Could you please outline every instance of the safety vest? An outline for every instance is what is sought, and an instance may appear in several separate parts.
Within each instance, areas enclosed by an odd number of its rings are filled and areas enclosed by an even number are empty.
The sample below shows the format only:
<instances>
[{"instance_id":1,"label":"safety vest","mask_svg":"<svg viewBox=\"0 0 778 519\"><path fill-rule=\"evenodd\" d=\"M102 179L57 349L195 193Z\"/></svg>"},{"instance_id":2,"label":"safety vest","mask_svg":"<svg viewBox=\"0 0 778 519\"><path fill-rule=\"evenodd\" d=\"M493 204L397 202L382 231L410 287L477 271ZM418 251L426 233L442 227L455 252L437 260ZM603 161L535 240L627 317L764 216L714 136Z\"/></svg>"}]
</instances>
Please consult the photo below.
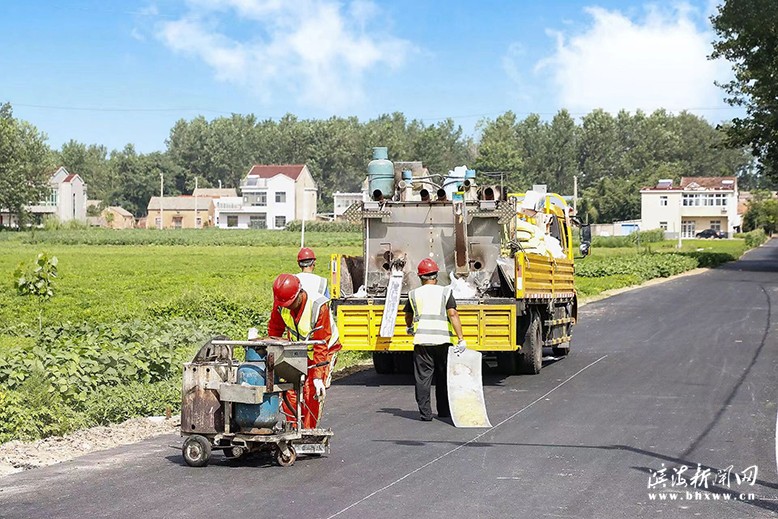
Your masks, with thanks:
<instances>
[{"instance_id":1,"label":"safety vest","mask_svg":"<svg viewBox=\"0 0 778 519\"><path fill-rule=\"evenodd\" d=\"M300 281L303 289L312 297L316 295L322 295L329 298L328 282L324 277L311 273L301 272L296 275Z\"/></svg>"},{"instance_id":2,"label":"safety vest","mask_svg":"<svg viewBox=\"0 0 778 519\"><path fill-rule=\"evenodd\" d=\"M295 322L289 309L284 307L279 307L283 321L292 340L297 341L309 340L318 320L319 314L322 307L328 303L329 299L318 294L309 294L298 322ZM329 349L339 341L339 335L337 327L332 317L332 313L327 308L332 334L327 345Z\"/></svg>"},{"instance_id":3,"label":"safety vest","mask_svg":"<svg viewBox=\"0 0 778 519\"><path fill-rule=\"evenodd\" d=\"M434 284L428 284L409 291L409 301L414 314L414 344L428 344L435 345L453 343L452 338L456 335L448 318L446 304L451 293L450 287L445 287Z\"/></svg>"}]
</instances>

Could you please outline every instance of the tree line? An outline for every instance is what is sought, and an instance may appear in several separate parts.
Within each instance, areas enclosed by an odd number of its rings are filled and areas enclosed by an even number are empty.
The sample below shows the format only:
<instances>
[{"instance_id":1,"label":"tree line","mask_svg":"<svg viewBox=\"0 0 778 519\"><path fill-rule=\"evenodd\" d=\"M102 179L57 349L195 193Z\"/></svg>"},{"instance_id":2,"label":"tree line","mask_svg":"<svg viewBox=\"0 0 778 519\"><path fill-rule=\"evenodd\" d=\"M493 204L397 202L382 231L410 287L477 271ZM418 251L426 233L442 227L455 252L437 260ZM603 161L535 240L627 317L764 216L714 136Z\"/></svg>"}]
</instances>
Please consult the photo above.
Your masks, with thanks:
<instances>
[{"instance_id":1,"label":"tree line","mask_svg":"<svg viewBox=\"0 0 778 519\"><path fill-rule=\"evenodd\" d=\"M511 112L478 123L478 139L466 135L450 118L431 125L398 113L388 114L363 122L354 117L334 117L324 120L299 119L289 114L278 120L259 120L253 115L234 114L209 120L201 116L176 122L169 134L164 152L138 153L131 143L119 151L71 140L55 150L45 145L45 135L26 122L13 118L11 106L5 103L0 112L0 188L27 185L26 191L12 193L0 199L0 206L15 210L42 197L48 177L56 166L63 165L72 173L77 173L87 182L89 199L100 199L107 205L120 205L137 216L145 215L149 198L158 193L161 172L166 195L191 194L197 178L199 187L235 187L253 164L307 164L319 186L319 211L331 210L334 191L360 191L373 146L388 146L391 161L422 161L431 173L443 173L463 163L502 181L509 190L526 190L534 184L546 184L550 191L572 195L574 176L578 181L580 209L593 223L640 217L640 187L652 185L661 177L679 181L681 176L738 176L741 189L770 188L772 184L758 173L747 147L724 147L725 133L698 116L685 112L674 114L664 111L609 114L597 109L578 120L562 109L549 122L534 114L521 119Z\"/></svg>"}]
</instances>

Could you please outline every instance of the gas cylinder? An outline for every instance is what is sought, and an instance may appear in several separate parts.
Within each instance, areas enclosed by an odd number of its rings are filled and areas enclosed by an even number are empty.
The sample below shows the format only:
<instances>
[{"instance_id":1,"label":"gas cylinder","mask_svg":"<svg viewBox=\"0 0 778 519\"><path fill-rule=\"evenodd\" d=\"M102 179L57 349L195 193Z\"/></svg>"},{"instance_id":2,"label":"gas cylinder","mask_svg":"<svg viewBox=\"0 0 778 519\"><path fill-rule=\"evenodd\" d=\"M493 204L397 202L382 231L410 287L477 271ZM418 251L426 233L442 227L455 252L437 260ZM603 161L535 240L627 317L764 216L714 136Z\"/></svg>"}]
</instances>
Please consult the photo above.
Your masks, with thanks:
<instances>
[{"instance_id":1,"label":"gas cylinder","mask_svg":"<svg viewBox=\"0 0 778 519\"><path fill-rule=\"evenodd\" d=\"M370 196L374 199L382 198L375 196L379 191L383 198L391 198L394 194L394 166L392 162L388 160L388 151L387 147L373 147L373 160L368 163L368 174L369 190Z\"/></svg>"},{"instance_id":2,"label":"gas cylinder","mask_svg":"<svg viewBox=\"0 0 778 519\"><path fill-rule=\"evenodd\" d=\"M246 431L256 428L272 428L279 420L280 401L277 394L265 394L261 403L257 404L247 404L235 403L234 408L235 422L241 430ZM246 362L239 366L237 372L237 383L255 386L266 386L265 355L252 348L246 348Z\"/></svg>"}]
</instances>

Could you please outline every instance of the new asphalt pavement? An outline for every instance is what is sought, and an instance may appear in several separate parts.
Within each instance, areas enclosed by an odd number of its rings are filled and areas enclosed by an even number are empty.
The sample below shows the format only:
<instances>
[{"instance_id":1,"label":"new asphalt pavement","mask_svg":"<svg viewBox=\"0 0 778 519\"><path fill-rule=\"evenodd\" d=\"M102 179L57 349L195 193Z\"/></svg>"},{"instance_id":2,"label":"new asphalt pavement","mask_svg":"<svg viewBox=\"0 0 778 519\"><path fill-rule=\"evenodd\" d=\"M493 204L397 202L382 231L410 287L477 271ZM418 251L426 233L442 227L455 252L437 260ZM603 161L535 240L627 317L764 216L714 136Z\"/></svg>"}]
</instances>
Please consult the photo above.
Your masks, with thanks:
<instances>
[{"instance_id":1,"label":"new asphalt pavement","mask_svg":"<svg viewBox=\"0 0 778 519\"><path fill-rule=\"evenodd\" d=\"M778 239L773 241L720 268L623 293L581 307L570 356L559 360L547 359L540 374L506 377L486 372L484 388L492 429L456 429L448 419L419 422L411 376L380 376L368 369L335 382L329 392L323 425L335 430L331 456L300 459L290 468L277 467L268 456L230 462L217 453L206 468L188 468L181 457L181 438L171 435L88 455L65 463L0 478L0 518L305 518L505 518L778 517L778 478L775 454L778 373Z\"/></svg>"}]
</instances>

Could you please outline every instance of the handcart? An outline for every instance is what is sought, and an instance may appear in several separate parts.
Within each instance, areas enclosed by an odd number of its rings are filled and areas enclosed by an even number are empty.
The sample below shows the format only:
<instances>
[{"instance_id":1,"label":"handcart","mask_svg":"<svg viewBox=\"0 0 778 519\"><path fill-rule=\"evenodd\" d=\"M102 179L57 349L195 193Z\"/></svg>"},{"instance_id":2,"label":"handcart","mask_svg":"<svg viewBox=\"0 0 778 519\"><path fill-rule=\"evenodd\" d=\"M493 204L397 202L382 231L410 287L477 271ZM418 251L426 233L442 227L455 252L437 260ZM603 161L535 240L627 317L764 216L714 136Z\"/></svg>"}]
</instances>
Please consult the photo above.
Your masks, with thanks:
<instances>
[{"instance_id":1,"label":"handcart","mask_svg":"<svg viewBox=\"0 0 778 519\"><path fill-rule=\"evenodd\" d=\"M182 396L181 433L185 438L182 449L183 456L188 466L199 467L207 465L214 450L222 450L226 458L237 459L256 452L269 451L279 465L285 467L293 465L300 454L316 456L330 453L331 429L305 429L301 427L302 390L308 369L308 348L322 341L290 341L271 339L239 341L218 337L209 341L200 349L191 362L184 364ZM281 411L285 391L297 391L297 404L291 417ZM235 347L246 348L246 361L239 361L234 357Z\"/></svg>"}]
</instances>

